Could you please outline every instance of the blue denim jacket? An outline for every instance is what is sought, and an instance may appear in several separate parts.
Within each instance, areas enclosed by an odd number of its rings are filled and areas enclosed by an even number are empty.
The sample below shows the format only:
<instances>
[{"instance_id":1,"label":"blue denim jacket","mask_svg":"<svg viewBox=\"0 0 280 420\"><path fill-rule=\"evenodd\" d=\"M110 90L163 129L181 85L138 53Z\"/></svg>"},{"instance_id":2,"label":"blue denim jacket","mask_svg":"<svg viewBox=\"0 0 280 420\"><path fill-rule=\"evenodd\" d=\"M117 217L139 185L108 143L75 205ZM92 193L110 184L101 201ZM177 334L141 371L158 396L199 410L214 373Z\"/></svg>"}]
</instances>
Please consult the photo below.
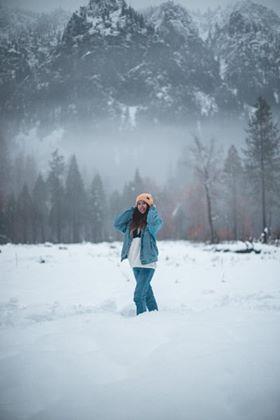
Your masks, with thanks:
<instances>
[{"instance_id":1,"label":"blue denim jacket","mask_svg":"<svg viewBox=\"0 0 280 420\"><path fill-rule=\"evenodd\" d=\"M147 225L143 229L141 237L140 258L141 264L148 264L154 262L158 260L158 250L156 242L156 237L157 233L164 223L158 214L157 209L154 205L149 208L147 219ZM132 240L129 229L132 218L134 207L132 207L117 216L114 222L114 228L124 234L123 245L121 253L121 261L128 257L129 250Z\"/></svg>"}]
</instances>

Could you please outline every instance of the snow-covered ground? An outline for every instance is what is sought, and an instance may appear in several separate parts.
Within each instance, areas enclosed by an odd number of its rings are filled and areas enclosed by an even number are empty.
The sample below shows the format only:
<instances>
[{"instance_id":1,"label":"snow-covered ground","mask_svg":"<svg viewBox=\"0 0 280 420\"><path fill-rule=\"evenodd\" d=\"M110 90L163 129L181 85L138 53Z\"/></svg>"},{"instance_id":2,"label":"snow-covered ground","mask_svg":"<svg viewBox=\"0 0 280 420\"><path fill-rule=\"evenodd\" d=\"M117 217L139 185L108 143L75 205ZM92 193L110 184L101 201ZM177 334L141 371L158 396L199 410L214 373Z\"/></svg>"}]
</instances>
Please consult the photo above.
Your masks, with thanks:
<instances>
[{"instance_id":1,"label":"snow-covered ground","mask_svg":"<svg viewBox=\"0 0 280 420\"><path fill-rule=\"evenodd\" d=\"M134 316L133 292L134 278L126 260L120 264L120 243L65 245L6 245L0 247L0 420L30 419L37 420L219 420L237 419L264 420L280 420L280 248L260 245L261 253L239 254L232 252L215 252L212 248L185 242L159 241L160 260L152 282L160 311Z\"/></svg>"}]
</instances>

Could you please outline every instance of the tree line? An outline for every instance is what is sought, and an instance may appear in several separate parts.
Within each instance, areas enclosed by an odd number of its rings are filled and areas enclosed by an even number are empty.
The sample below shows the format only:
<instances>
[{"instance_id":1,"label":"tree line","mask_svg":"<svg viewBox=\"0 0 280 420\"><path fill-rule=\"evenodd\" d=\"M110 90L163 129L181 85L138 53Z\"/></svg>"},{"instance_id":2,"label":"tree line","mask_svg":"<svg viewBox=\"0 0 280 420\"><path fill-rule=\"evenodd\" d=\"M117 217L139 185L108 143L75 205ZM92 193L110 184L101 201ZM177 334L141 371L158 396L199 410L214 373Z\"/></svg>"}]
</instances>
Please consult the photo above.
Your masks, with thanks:
<instances>
[{"instance_id":1,"label":"tree line","mask_svg":"<svg viewBox=\"0 0 280 420\"><path fill-rule=\"evenodd\" d=\"M280 239L280 137L278 127L273 121L271 109L265 99L260 97L249 119L244 147L240 151L232 144L224 155L213 139L207 141L195 136L191 145L178 163L178 167L185 169L168 180L163 187L157 186L151 179L142 177L137 168L133 178L126 183L121 191L106 192L101 176L97 173L90 182L86 183L82 175L75 154L66 164L64 156L56 150L52 153L49 163L48 173L44 176L37 171L30 156L24 160L17 158L12 162L4 136L0 136L0 241L16 243L43 243L47 241L58 243L78 243L84 241L98 242L119 240L120 236L111 226L117 213L134 204L136 195L141 192L148 191L152 193L165 223L160 235L160 239L184 239L209 241L213 243L223 240L249 240L255 238L265 241ZM24 182L24 170L28 175L28 181Z\"/></svg>"}]
</instances>

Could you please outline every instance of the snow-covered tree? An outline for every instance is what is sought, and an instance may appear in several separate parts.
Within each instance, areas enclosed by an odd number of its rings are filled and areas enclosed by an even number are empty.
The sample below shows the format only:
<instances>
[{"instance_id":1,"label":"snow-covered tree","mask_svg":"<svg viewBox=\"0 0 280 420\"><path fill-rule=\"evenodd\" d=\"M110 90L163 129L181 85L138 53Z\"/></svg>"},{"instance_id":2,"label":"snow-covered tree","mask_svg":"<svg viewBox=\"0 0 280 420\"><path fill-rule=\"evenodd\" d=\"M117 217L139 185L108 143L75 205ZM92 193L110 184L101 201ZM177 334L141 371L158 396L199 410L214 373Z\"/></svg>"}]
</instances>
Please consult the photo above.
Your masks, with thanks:
<instances>
[{"instance_id":1,"label":"snow-covered tree","mask_svg":"<svg viewBox=\"0 0 280 420\"><path fill-rule=\"evenodd\" d=\"M16 227L17 205L15 197L13 193L7 197L7 200L4 209L4 236L5 234L7 240L13 242L17 241L16 240Z\"/></svg>"},{"instance_id":2,"label":"snow-covered tree","mask_svg":"<svg viewBox=\"0 0 280 420\"><path fill-rule=\"evenodd\" d=\"M234 239L237 240L241 231L240 228L241 223L240 216L240 211L242 200L242 193L241 193L244 189L244 183L243 168L242 164L241 159L235 146L233 144L229 149L224 165L223 172L223 176L224 194L226 205L226 218L228 219L230 227L232 230Z\"/></svg>"},{"instance_id":3,"label":"snow-covered tree","mask_svg":"<svg viewBox=\"0 0 280 420\"><path fill-rule=\"evenodd\" d=\"M29 191L33 190L38 174L37 165L34 156L29 154L25 155L22 151L18 152L13 161L11 172L12 172L11 181L11 187L12 191L16 194L16 196L20 194L25 183L28 187Z\"/></svg>"},{"instance_id":4,"label":"snow-covered tree","mask_svg":"<svg viewBox=\"0 0 280 420\"><path fill-rule=\"evenodd\" d=\"M110 238L116 240L121 238L121 234L114 229L113 228L113 222L116 216L124 209L123 200L120 192L116 190L114 190L110 196L109 199L109 210L108 208L109 214L109 221L108 226L110 230Z\"/></svg>"},{"instance_id":5,"label":"snow-covered tree","mask_svg":"<svg viewBox=\"0 0 280 420\"><path fill-rule=\"evenodd\" d=\"M215 194L220 181L221 170L220 167L220 154L213 139L210 142L209 146L206 145L195 135L193 145L191 149L194 167L194 173L197 180L203 188L205 195L207 217L210 231L210 240L212 244L218 240L214 224L215 214L213 207Z\"/></svg>"},{"instance_id":6,"label":"snow-covered tree","mask_svg":"<svg viewBox=\"0 0 280 420\"><path fill-rule=\"evenodd\" d=\"M62 242L62 234L63 228L65 224L65 192L62 180L62 178L64 171L64 157L59 154L58 150L55 150L52 154L52 158L50 162L50 170L47 182L50 194L50 205L49 222L51 229L52 234L56 242Z\"/></svg>"},{"instance_id":7,"label":"snow-covered tree","mask_svg":"<svg viewBox=\"0 0 280 420\"><path fill-rule=\"evenodd\" d=\"M266 232L271 226L271 220L273 211L276 207L276 200L279 196L280 188L280 137L279 130L276 123L274 123L271 110L269 105L264 98L259 97L255 106L255 110L250 117L247 130L246 146L244 149L246 172L250 182L255 197L255 201L261 212L261 216L262 232ZM265 241L267 235L265 233Z\"/></svg>"},{"instance_id":8,"label":"snow-covered tree","mask_svg":"<svg viewBox=\"0 0 280 420\"><path fill-rule=\"evenodd\" d=\"M33 224L32 226L33 218L33 206L31 196L28 188L26 184L25 184L22 189L21 193L19 195L17 200L16 219L16 234L17 242L26 243L33 243Z\"/></svg>"},{"instance_id":9,"label":"snow-covered tree","mask_svg":"<svg viewBox=\"0 0 280 420\"><path fill-rule=\"evenodd\" d=\"M66 197L65 195L66 203L66 217L69 229L69 238L70 242L76 243L81 241L82 237L82 227L84 222L85 210L85 193L84 184L80 173L75 155L72 155L69 166L66 181Z\"/></svg>"},{"instance_id":10,"label":"snow-covered tree","mask_svg":"<svg viewBox=\"0 0 280 420\"><path fill-rule=\"evenodd\" d=\"M33 209L34 213L33 222L34 242L45 242L46 238L47 223L48 209L48 201L47 186L41 174L39 174L32 192Z\"/></svg>"},{"instance_id":11,"label":"snow-covered tree","mask_svg":"<svg viewBox=\"0 0 280 420\"><path fill-rule=\"evenodd\" d=\"M102 180L99 174L96 174L91 184L89 193L88 210L89 219L90 239L94 242L99 242L103 241L107 239L107 234L106 230L108 214L108 210L106 198L103 185Z\"/></svg>"},{"instance_id":12,"label":"snow-covered tree","mask_svg":"<svg viewBox=\"0 0 280 420\"><path fill-rule=\"evenodd\" d=\"M4 222L4 208L6 200L6 197L9 191L10 183L10 163L8 151L8 146L4 134L0 133L0 235L3 235L3 241L4 239L4 233L5 229Z\"/></svg>"}]
</instances>

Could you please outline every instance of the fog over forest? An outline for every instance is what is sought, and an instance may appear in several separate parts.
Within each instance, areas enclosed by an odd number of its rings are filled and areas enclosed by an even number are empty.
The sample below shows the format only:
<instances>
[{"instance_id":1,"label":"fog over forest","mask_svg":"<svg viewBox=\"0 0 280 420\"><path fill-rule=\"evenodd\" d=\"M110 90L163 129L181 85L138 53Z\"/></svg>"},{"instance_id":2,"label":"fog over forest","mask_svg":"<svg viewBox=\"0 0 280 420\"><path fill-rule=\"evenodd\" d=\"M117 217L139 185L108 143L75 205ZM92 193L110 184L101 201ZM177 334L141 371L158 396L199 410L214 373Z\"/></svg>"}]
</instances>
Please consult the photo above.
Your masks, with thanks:
<instances>
[{"instance_id":1,"label":"fog over forest","mask_svg":"<svg viewBox=\"0 0 280 420\"><path fill-rule=\"evenodd\" d=\"M36 128L24 133L19 133L15 139L15 156L21 149L25 155L33 155L42 173L47 174L50 155L57 147L67 160L71 155L75 154L88 182L96 172L101 174L109 191L116 189L122 189L127 180L134 176L134 172L138 168L142 176L147 176L162 187L169 178L188 174L188 170L183 168L189 164L182 165L182 161L187 161L190 154L189 147L192 143L195 135L199 135L207 143L214 137L225 155L230 145L235 144L238 149L244 145L245 134L245 128L234 123L222 121L204 122L197 121L193 126L184 126L166 125L142 127L138 129L132 126L128 129L116 128L109 123L104 123L97 127L93 126L88 122L69 128L58 128L46 134L40 134Z\"/></svg>"}]
</instances>

